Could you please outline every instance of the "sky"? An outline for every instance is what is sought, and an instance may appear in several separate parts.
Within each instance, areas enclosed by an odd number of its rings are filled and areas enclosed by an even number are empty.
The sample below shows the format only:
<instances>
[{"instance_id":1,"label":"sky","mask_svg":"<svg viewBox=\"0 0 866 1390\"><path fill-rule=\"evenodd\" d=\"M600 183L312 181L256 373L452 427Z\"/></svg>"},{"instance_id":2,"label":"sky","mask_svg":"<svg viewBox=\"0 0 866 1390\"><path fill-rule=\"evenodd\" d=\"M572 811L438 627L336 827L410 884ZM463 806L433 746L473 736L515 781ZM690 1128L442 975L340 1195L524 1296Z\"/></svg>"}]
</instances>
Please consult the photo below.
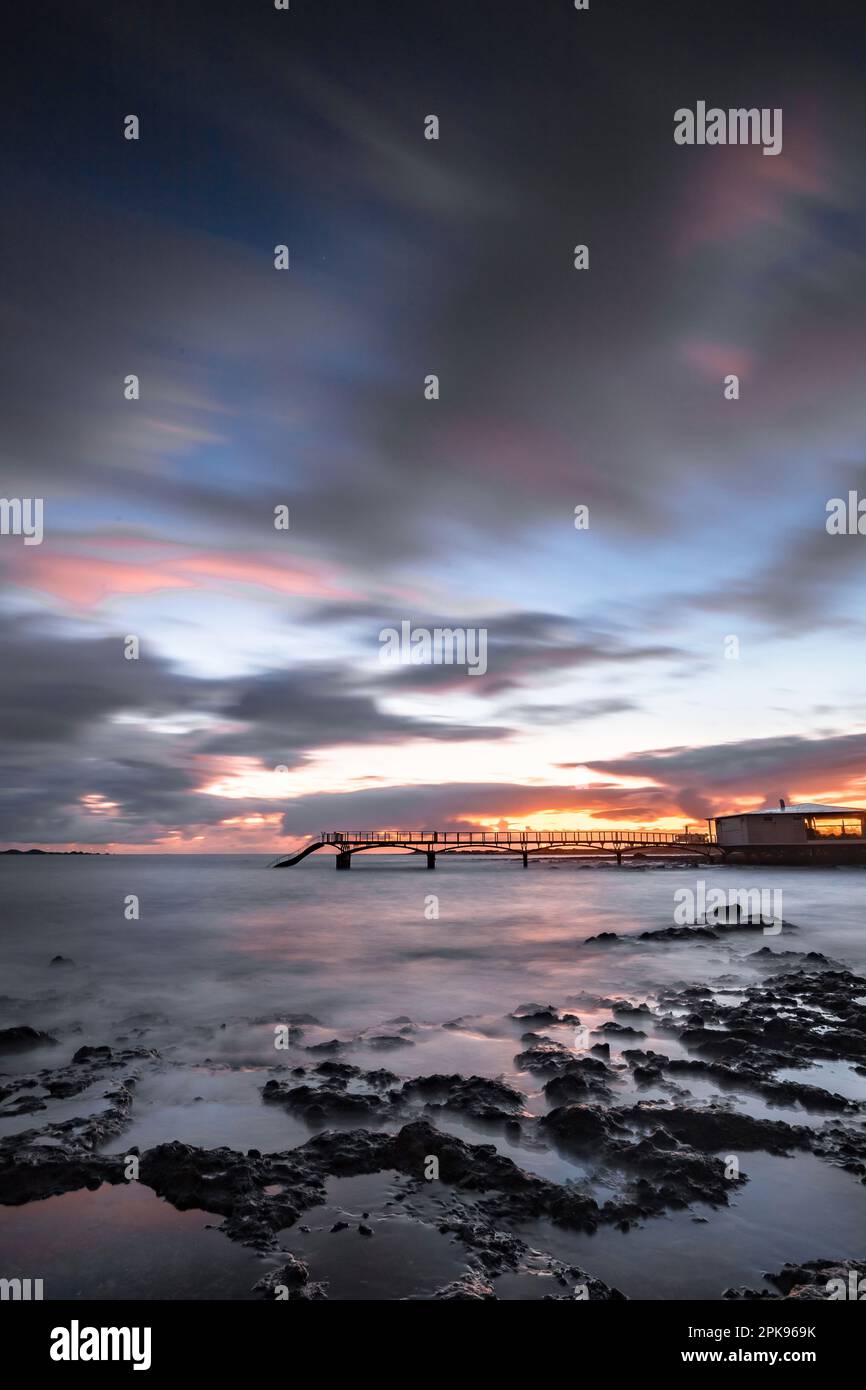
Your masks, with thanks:
<instances>
[{"instance_id":1,"label":"sky","mask_svg":"<svg viewBox=\"0 0 866 1390\"><path fill-rule=\"evenodd\" d=\"M579 13L568 0L294 1L286 12L263 0L110 5L83 0L19 15L4 37L2 282L2 497L44 500L43 543L0 535L0 840L4 845L167 852L282 851L325 829L671 827L784 798L866 804L864 536L827 534L827 501L866 493L866 93L866 30L854 6L768 3L714 7L598 0ZM674 112L697 105L782 109L784 147L676 145ZM380 633L406 623L486 632L486 673L451 665L385 665ZM589 268L575 269L574 246L588 246ZM139 117L139 139L124 138L127 115ZM139 399L125 399L128 375L139 377Z\"/></svg>"}]
</instances>

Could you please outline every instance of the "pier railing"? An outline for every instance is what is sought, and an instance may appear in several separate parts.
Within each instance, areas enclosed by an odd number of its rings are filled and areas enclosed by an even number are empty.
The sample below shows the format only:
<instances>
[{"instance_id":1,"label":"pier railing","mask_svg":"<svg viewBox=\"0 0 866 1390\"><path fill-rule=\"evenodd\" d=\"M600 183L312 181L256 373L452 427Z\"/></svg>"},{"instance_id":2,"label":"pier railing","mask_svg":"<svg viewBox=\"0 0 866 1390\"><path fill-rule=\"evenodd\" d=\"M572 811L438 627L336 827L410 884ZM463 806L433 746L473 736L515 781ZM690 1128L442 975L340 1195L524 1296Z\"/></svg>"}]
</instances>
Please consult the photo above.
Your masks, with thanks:
<instances>
[{"instance_id":1,"label":"pier railing","mask_svg":"<svg viewBox=\"0 0 866 1390\"><path fill-rule=\"evenodd\" d=\"M619 864L624 854L633 854L645 850L691 850L706 857L717 847L708 834L687 828L681 831L655 831L609 828L604 830L544 831L496 831L492 830L458 831L425 830L415 831L325 831L298 853L275 862L273 867L290 867L321 848L332 846L337 850L336 865L338 869L349 869L354 854L368 850L393 848L426 855L428 868L435 868L438 855L466 855L488 851L506 854L519 854L527 868L530 855L539 856L547 852L590 851L615 855Z\"/></svg>"},{"instance_id":2,"label":"pier railing","mask_svg":"<svg viewBox=\"0 0 866 1390\"><path fill-rule=\"evenodd\" d=\"M655 831L608 829L599 831L445 831L387 832L321 832L320 841L324 844L428 844L513 844L518 847L524 843L533 844L654 844L707 843L709 838L706 833L686 831Z\"/></svg>"}]
</instances>

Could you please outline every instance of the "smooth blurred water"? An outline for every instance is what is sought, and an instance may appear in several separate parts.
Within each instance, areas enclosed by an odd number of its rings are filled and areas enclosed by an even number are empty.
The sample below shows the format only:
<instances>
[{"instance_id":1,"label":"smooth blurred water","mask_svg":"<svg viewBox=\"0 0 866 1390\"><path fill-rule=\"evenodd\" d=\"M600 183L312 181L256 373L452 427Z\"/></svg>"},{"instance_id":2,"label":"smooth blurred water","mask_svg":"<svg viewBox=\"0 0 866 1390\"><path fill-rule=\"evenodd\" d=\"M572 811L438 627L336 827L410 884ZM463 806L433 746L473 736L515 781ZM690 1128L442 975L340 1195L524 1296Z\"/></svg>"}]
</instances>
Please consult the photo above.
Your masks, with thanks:
<instances>
[{"instance_id":1,"label":"smooth blurred water","mask_svg":"<svg viewBox=\"0 0 866 1390\"><path fill-rule=\"evenodd\" d=\"M862 971L866 968L866 869L589 867L572 861L541 861L524 871L518 861L440 859L436 872L427 872L420 857L357 856L350 873L337 874L323 853L290 870L271 870L261 856L120 856L85 858L0 858L0 992L22 1002L0 1004L3 1022L47 1027L80 1024L89 1041L137 1012L159 1011L175 1024L205 1028L260 1013L312 1012L333 1028L360 1028L398 1014L438 1023L466 1013L504 1012L528 998L558 1001L579 990L644 995L654 985L727 972L732 955L760 948L820 950ZM675 889L695 886L699 879L711 886L782 889L784 918L799 929L779 936L740 936L703 948L677 943L598 950L581 946L586 937L602 931L634 932L673 924ZM140 899L140 920L125 920L124 901L132 893ZM73 958L74 968L48 967L56 953ZM429 918L431 894L438 898L438 918Z\"/></svg>"},{"instance_id":2,"label":"smooth blurred water","mask_svg":"<svg viewBox=\"0 0 866 1390\"><path fill-rule=\"evenodd\" d=\"M359 856L350 872L337 874L325 854L278 872L261 856L119 856L84 858L0 858L0 1026L28 1024L56 1035L60 1045L2 1057L1 1070L16 1073L65 1063L80 1045L139 1043L159 1050L161 1063L142 1067L129 1128L106 1145L118 1153L176 1138L197 1145L279 1150L304 1142L313 1131L299 1118L261 1102L261 1087L275 1062L311 1064L310 1053L274 1053L274 1027L293 1014L314 1014L322 1025L304 1028L303 1044L339 1037L351 1043L347 1058L360 1066L388 1066L403 1076L455 1071L503 1076L526 1093L530 1110L542 1112L541 1079L515 1069L521 1026L505 1015L530 999L562 1006L574 995L626 996L638 1003L669 983L723 980L732 990L768 973L749 956L766 945L774 952L816 950L866 974L866 870L856 869L600 866L565 860L536 861L525 872L518 860L442 858L431 873L421 857ZM751 1180L725 1212L706 1211L709 1225L696 1224L689 1212L660 1218L627 1235L605 1228L590 1238L542 1226L526 1235L637 1297L718 1298L727 1283L762 1284L762 1272L789 1259L860 1255L866 1245L864 1189L857 1179L806 1154L787 1159L749 1153L743 1164ZM584 944L598 932L632 933L675 925L676 891L710 887L782 890L783 934L739 933L711 942ZM372 1262L352 1245L352 1264L331 1269L335 1297L388 1297L390 1267L407 1271L391 1295L425 1293L463 1265L428 1227L398 1220L386 1225L394 1259ZM55 1210L67 1250L83 1248L89 1237L70 1218L98 1203L112 1221L138 1221L139 1208L123 1197L97 1194L0 1209L0 1250L32 1249L63 1290L75 1277L49 1244ZM229 1246L166 1214L172 1242L193 1231L189 1268L178 1253L177 1296L249 1296L250 1268ZM492 1134L453 1114L436 1122L470 1142L494 1142L519 1165L558 1181L585 1177L580 1162L521 1136ZM148 1239L154 1257L131 1270L121 1253L91 1260L81 1290L99 1298L107 1288L152 1288L152 1296L167 1296L157 1237ZM49 1112L0 1118L0 1137L104 1106L99 1084L93 1094L51 1103ZM290 1247L311 1257L315 1275L328 1272L331 1211L306 1237L291 1232ZM354 1035L399 1016L413 1020L406 1045L384 1053ZM859 1097L863 1079L843 1061L804 1072L802 1079ZM726 1102L761 1116L818 1125L825 1118L739 1094ZM545 1282L511 1275L502 1281L502 1297L539 1297ZM584 998L573 1006L590 1028L609 1014ZM682 1056L680 1043L651 1033L639 1044ZM196 1273L207 1251L224 1251L224 1268ZM688 1079L696 1104L715 1094L711 1081ZM634 1081L623 1069L618 1100L635 1099ZM139 898L140 918L127 921L124 904L131 893ZM141 1215L152 1234L154 1206L141 1198ZM542 1029L571 1043L569 1028ZM665 1090L650 1087L639 1094L661 1099ZM49 965L58 953L74 964Z\"/></svg>"}]
</instances>

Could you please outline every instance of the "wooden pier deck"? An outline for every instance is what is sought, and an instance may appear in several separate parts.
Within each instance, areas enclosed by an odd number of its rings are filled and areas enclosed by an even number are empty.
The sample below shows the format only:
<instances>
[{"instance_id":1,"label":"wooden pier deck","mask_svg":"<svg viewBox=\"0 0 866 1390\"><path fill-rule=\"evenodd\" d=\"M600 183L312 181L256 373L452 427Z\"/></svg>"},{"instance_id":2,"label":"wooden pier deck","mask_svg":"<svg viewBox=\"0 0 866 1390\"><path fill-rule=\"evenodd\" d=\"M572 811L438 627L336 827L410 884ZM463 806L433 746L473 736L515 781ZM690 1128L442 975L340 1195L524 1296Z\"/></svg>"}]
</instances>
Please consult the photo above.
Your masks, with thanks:
<instances>
[{"instance_id":1,"label":"wooden pier deck","mask_svg":"<svg viewBox=\"0 0 866 1390\"><path fill-rule=\"evenodd\" d=\"M621 864L623 856L693 854L696 858L711 859L718 853L716 843L708 834L689 831L649 831L612 828L598 831L431 831L409 832L323 832L298 853L274 861L271 867L283 868L295 865L320 849L330 848L336 851L335 868L348 871L354 854L374 850L401 851L426 856L426 867L434 870L439 855L483 855L520 856L524 868L528 868L530 856L540 857L546 854L579 856L611 855Z\"/></svg>"}]
</instances>

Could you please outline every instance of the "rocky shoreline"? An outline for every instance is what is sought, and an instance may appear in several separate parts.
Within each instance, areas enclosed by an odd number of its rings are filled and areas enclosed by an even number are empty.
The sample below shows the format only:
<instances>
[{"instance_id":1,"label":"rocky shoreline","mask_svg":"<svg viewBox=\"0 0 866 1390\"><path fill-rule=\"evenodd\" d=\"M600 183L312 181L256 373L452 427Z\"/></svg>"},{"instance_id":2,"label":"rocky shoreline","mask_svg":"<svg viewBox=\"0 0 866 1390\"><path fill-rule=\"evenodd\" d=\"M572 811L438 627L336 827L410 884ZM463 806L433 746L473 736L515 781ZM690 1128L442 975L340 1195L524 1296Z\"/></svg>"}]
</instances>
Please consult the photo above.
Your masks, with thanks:
<instances>
[{"instance_id":1,"label":"rocky shoreline","mask_svg":"<svg viewBox=\"0 0 866 1390\"><path fill-rule=\"evenodd\" d=\"M866 1077L866 979L818 953L762 948L740 958L741 968L716 984L666 986L645 999L605 998L590 994L516 1007L501 1022L514 1040L514 1068L527 1082L526 1090L499 1077L445 1073L403 1075L389 1067L364 1068L349 1060L354 1046L399 1055L412 1046L416 1023L402 1017L352 1038L322 1038L320 1022L308 1015L287 1018L291 1056L267 1069L260 1103L283 1110L312 1130L307 1142L276 1152L198 1147L175 1140L121 1153L105 1151L130 1125L142 1076L174 1064L144 1042L101 1041L80 1047L66 1064L29 1073L0 1075L0 1118L28 1114L45 1122L0 1140L0 1204L18 1206L72 1191L128 1182L131 1157L136 1179L180 1211L198 1209L221 1216L224 1236L262 1254L275 1266L254 1285L257 1297L328 1298L328 1280L313 1279L292 1233L308 1231L333 1179L362 1174L386 1174L393 1187L388 1202L449 1239L463 1252L466 1272L429 1295L438 1299L495 1299L497 1279L506 1273L547 1275L555 1298L614 1299L625 1295L580 1267L539 1248L525 1233L539 1219L565 1231L594 1232L607 1225L623 1232L671 1212L701 1209L700 1222L730 1203L749 1180L747 1154L809 1154L850 1174L855 1184L866 1188L866 1105L821 1085L779 1075L841 1062ZM771 1289L719 1288L718 1298L830 1298L834 1280L866 1275L866 1265L823 1251L803 1250L803 1263L765 1276ZM527 1153L557 1153L575 1162L574 1178L560 1182L543 1176L501 1152L503 1140ZM57 1043L46 1031L29 1024L0 1030L0 1063L27 1048ZM752 1114L735 1104L750 1097L803 1114L801 1123ZM52 1121L53 1105L98 1091L100 1109ZM455 1121L486 1132L492 1142L472 1143L448 1130ZM376 1219L357 1221L357 1235L376 1238ZM658 950L657 933L643 933L641 949ZM713 1092L701 1100L689 1089L699 1081ZM597 1020L590 1030L580 1021L584 1009ZM658 1038L670 1038L670 1051L659 1050ZM596 938L590 950L617 943ZM866 1200L852 1187L852 1204ZM440 1026L460 1030L458 1019Z\"/></svg>"}]
</instances>

